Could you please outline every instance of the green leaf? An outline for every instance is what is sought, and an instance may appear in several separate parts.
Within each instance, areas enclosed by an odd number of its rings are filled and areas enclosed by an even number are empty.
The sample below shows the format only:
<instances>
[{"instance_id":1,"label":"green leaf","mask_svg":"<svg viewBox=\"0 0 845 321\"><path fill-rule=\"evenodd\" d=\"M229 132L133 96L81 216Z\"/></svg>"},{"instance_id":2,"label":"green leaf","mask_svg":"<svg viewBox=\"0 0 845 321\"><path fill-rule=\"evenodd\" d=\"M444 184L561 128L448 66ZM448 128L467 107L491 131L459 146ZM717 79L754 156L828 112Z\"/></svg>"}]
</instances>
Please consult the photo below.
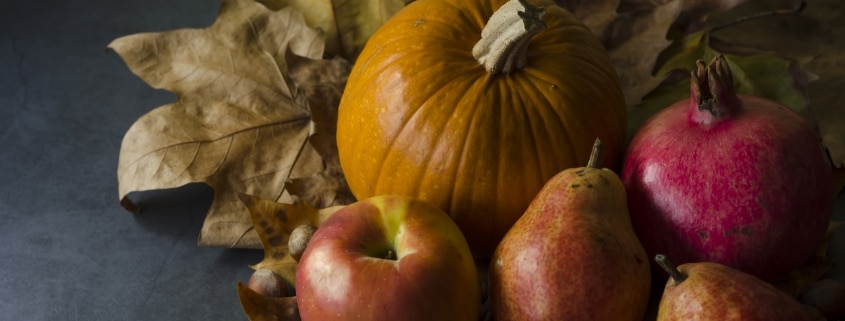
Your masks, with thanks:
<instances>
[{"instance_id":1,"label":"green leaf","mask_svg":"<svg viewBox=\"0 0 845 321\"><path fill-rule=\"evenodd\" d=\"M799 67L792 61L777 56L761 55L748 56L726 55L733 74L738 93L760 96L780 102L798 112L804 114L807 101L805 89L806 81L799 79L800 75Z\"/></svg>"},{"instance_id":2,"label":"green leaf","mask_svg":"<svg viewBox=\"0 0 845 321\"><path fill-rule=\"evenodd\" d=\"M700 59L707 61L713 58L706 55L710 54L708 50L709 33L703 31L686 35L675 33L669 36L673 43L660 54L655 67L654 74L657 76L667 76L672 72L680 70L690 72L695 66L695 62Z\"/></svg>"}]
</instances>

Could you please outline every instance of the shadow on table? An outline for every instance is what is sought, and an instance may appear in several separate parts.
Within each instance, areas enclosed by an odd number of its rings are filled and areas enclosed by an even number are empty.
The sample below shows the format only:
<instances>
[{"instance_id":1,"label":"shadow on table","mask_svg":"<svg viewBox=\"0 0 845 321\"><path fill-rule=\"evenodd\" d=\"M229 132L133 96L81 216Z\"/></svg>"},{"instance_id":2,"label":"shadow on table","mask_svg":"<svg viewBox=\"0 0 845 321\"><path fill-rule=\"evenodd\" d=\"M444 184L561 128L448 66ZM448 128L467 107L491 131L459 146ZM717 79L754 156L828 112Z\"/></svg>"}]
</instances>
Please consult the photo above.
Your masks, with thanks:
<instances>
[{"instance_id":1,"label":"shadow on table","mask_svg":"<svg viewBox=\"0 0 845 321\"><path fill-rule=\"evenodd\" d=\"M192 233L198 235L215 193L212 188L202 183L194 183L173 189L155 190L129 193L128 197L141 208L140 213L132 214L135 220L141 227L157 234L168 236L181 236L185 233Z\"/></svg>"},{"instance_id":2,"label":"shadow on table","mask_svg":"<svg viewBox=\"0 0 845 321\"><path fill-rule=\"evenodd\" d=\"M204 183L193 183L178 188L162 190L156 190L130 193L129 197L141 208L141 212L135 214L127 213L133 216L138 225L151 232L166 237L184 237L196 239L200 232L202 225L214 196L214 190ZM259 249L236 249L220 248L217 265L243 267L245 262L252 264L259 263L263 258L263 251Z\"/></svg>"}]
</instances>

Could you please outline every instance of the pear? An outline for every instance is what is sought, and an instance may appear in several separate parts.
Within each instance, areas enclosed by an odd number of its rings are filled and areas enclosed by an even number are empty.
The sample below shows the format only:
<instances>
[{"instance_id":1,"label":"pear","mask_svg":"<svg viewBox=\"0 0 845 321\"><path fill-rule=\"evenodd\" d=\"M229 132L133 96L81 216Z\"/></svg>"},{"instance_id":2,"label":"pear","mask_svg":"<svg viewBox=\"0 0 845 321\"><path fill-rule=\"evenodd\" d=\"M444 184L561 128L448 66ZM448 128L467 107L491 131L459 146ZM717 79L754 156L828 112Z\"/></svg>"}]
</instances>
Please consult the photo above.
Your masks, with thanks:
<instances>
[{"instance_id":1,"label":"pear","mask_svg":"<svg viewBox=\"0 0 845 321\"><path fill-rule=\"evenodd\" d=\"M626 192L620 179L612 170L600 168L604 150L600 140L596 140L591 157L586 167L568 169L559 173L547 182L521 217L506 234L494 252L489 269L490 302L493 319L497 321L528 320L612 320L617 321L642 320L648 303L651 277L646 253L633 231L626 204Z\"/></svg>"},{"instance_id":2,"label":"pear","mask_svg":"<svg viewBox=\"0 0 845 321\"><path fill-rule=\"evenodd\" d=\"M687 263L676 267L663 255L659 254L654 258L660 266L669 273L670 277L666 284L658 309L657 321L678 320L711 320L730 321L734 320L753 321L773 321L780 320L789 321L816 320L817 313L772 285L752 275L721 264L710 262Z\"/></svg>"}]
</instances>

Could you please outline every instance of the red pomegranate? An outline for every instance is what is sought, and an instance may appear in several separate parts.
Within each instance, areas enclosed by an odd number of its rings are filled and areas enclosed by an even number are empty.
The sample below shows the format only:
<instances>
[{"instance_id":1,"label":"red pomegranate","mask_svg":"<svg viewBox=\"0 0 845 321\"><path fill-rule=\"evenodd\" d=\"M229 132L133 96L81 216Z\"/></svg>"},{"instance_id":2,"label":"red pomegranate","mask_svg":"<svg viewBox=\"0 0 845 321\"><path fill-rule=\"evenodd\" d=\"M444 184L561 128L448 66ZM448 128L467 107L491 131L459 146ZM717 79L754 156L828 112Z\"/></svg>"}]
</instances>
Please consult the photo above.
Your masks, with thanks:
<instances>
[{"instance_id":1,"label":"red pomegranate","mask_svg":"<svg viewBox=\"0 0 845 321\"><path fill-rule=\"evenodd\" d=\"M630 214L636 232L650 256L662 253L681 263L711 261L730 266L765 279L773 279L799 267L821 246L832 210L832 168L825 155L815 126L803 117L780 103L754 96L736 94L727 60L720 55L709 66L699 60L697 70L692 72L691 98L674 104L648 119L633 137L625 158L621 177L627 189Z\"/></svg>"}]
</instances>

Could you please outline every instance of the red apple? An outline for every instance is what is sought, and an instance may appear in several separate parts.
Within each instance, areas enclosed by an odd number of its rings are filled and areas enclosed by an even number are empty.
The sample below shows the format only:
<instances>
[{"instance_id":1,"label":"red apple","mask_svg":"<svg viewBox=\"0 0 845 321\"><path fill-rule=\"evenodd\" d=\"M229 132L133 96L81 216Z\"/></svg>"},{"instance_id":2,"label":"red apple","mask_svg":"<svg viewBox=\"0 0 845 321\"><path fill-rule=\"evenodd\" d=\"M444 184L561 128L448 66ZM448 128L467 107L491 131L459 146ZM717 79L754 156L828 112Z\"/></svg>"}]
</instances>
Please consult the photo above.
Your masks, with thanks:
<instances>
[{"instance_id":1,"label":"red apple","mask_svg":"<svg viewBox=\"0 0 845 321\"><path fill-rule=\"evenodd\" d=\"M299 262L295 286L300 314L303 321L352 320L379 321L450 320L473 321L478 319L481 305L480 292L476 268L466 240L453 220L440 209L426 202L398 196L377 196L347 206L326 219L314 234Z\"/></svg>"}]
</instances>

